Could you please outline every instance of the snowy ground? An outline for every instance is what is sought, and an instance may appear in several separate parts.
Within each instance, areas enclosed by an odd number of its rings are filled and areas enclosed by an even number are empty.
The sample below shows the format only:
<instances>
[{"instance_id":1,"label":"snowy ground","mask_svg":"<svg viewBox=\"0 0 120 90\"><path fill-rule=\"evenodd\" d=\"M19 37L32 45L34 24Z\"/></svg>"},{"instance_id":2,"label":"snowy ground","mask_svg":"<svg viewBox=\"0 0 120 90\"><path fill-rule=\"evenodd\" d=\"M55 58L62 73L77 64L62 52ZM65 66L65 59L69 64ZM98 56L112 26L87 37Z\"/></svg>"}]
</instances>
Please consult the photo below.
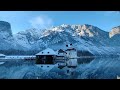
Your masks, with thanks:
<instances>
[{"instance_id":1,"label":"snowy ground","mask_svg":"<svg viewBox=\"0 0 120 90\"><path fill-rule=\"evenodd\" d=\"M50 71L48 72L43 71L41 68L37 67L34 63L34 61L25 61L21 60L11 61L1 62L0 67L0 79L116 79L118 74L119 77L120 75L120 58L95 58L97 59L89 60L88 61L86 60L83 64L79 59L79 65L75 70L73 75L66 75L66 73L65 73L67 69L67 68L62 69L54 68Z\"/></svg>"},{"instance_id":2,"label":"snowy ground","mask_svg":"<svg viewBox=\"0 0 120 90\"><path fill-rule=\"evenodd\" d=\"M30 56L6 56L5 59L24 59L26 57L26 58L29 57L36 57L33 55Z\"/></svg>"}]
</instances>

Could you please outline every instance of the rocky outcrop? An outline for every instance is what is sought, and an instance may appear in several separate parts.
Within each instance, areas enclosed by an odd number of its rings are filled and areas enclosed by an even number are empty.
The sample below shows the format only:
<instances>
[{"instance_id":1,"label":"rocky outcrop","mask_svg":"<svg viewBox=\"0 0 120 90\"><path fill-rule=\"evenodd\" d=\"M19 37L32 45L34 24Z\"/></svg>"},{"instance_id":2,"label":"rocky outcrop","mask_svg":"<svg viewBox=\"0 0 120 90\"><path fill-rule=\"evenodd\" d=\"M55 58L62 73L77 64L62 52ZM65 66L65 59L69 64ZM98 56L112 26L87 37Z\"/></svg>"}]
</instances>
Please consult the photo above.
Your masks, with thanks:
<instances>
[{"instance_id":1,"label":"rocky outcrop","mask_svg":"<svg viewBox=\"0 0 120 90\"><path fill-rule=\"evenodd\" d=\"M10 37L12 37L12 32L10 23L4 21L0 21L0 38L6 39Z\"/></svg>"},{"instance_id":2,"label":"rocky outcrop","mask_svg":"<svg viewBox=\"0 0 120 90\"><path fill-rule=\"evenodd\" d=\"M116 35L120 34L120 26L118 26L113 28L112 27L111 33L110 31L109 36L110 38L114 36L115 35Z\"/></svg>"}]
</instances>

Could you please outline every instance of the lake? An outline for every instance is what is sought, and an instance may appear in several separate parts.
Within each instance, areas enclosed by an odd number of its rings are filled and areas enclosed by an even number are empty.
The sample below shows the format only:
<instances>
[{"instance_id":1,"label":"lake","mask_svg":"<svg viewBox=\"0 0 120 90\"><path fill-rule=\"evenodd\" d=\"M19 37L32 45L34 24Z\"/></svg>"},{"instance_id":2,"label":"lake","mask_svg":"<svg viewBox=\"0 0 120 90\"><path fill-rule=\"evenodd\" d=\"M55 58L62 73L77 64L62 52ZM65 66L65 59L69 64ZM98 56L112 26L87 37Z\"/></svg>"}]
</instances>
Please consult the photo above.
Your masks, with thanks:
<instances>
[{"instance_id":1,"label":"lake","mask_svg":"<svg viewBox=\"0 0 120 90\"><path fill-rule=\"evenodd\" d=\"M0 67L0 79L37 79L35 78L39 77L39 79L117 79L117 75L120 76L120 57L112 58L102 58L98 57L100 58L86 58L78 59L78 67L74 69L74 74L72 75L67 75L65 74L66 70L66 68L61 69L55 68L48 72L44 72L41 68L37 67L34 63L34 61L21 61L23 60L11 61L1 62Z\"/></svg>"}]
</instances>

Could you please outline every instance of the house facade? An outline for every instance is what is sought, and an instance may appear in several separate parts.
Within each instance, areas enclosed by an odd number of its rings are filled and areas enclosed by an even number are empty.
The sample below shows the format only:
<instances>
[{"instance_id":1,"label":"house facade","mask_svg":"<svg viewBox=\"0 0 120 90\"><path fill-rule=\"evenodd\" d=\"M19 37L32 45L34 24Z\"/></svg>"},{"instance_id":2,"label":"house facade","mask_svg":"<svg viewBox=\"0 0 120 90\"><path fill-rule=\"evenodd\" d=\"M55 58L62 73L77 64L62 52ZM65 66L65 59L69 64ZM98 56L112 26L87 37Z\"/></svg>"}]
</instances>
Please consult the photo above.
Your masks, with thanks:
<instances>
[{"instance_id":1,"label":"house facade","mask_svg":"<svg viewBox=\"0 0 120 90\"><path fill-rule=\"evenodd\" d=\"M52 49L48 48L42 51L37 54L36 55L36 64L54 64L55 57L57 56L56 52Z\"/></svg>"},{"instance_id":2,"label":"house facade","mask_svg":"<svg viewBox=\"0 0 120 90\"><path fill-rule=\"evenodd\" d=\"M77 59L77 50L71 45L73 44L70 44L66 45L67 50L66 48L66 54L67 52L66 56L69 60L67 62L67 67L74 67L72 68L77 67L78 64Z\"/></svg>"}]
</instances>

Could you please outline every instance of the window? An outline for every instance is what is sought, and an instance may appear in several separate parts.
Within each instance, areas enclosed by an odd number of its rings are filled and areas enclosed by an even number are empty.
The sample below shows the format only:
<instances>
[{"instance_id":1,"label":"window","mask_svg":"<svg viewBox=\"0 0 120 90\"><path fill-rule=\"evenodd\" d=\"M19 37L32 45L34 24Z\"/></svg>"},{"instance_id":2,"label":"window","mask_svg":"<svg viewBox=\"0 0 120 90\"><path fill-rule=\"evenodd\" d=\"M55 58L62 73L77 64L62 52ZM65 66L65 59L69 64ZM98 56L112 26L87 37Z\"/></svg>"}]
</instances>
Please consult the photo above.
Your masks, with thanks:
<instances>
[{"instance_id":1,"label":"window","mask_svg":"<svg viewBox=\"0 0 120 90\"><path fill-rule=\"evenodd\" d=\"M72 75L75 73L71 72L71 76Z\"/></svg>"},{"instance_id":2,"label":"window","mask_svg":"<svg viewBox=\"0 0 120 90\"><path fill-rule=\"evenodd\" d=\"M67 70L67 73L69 73L69 70Z\"/></svg>"}]
</instances>

